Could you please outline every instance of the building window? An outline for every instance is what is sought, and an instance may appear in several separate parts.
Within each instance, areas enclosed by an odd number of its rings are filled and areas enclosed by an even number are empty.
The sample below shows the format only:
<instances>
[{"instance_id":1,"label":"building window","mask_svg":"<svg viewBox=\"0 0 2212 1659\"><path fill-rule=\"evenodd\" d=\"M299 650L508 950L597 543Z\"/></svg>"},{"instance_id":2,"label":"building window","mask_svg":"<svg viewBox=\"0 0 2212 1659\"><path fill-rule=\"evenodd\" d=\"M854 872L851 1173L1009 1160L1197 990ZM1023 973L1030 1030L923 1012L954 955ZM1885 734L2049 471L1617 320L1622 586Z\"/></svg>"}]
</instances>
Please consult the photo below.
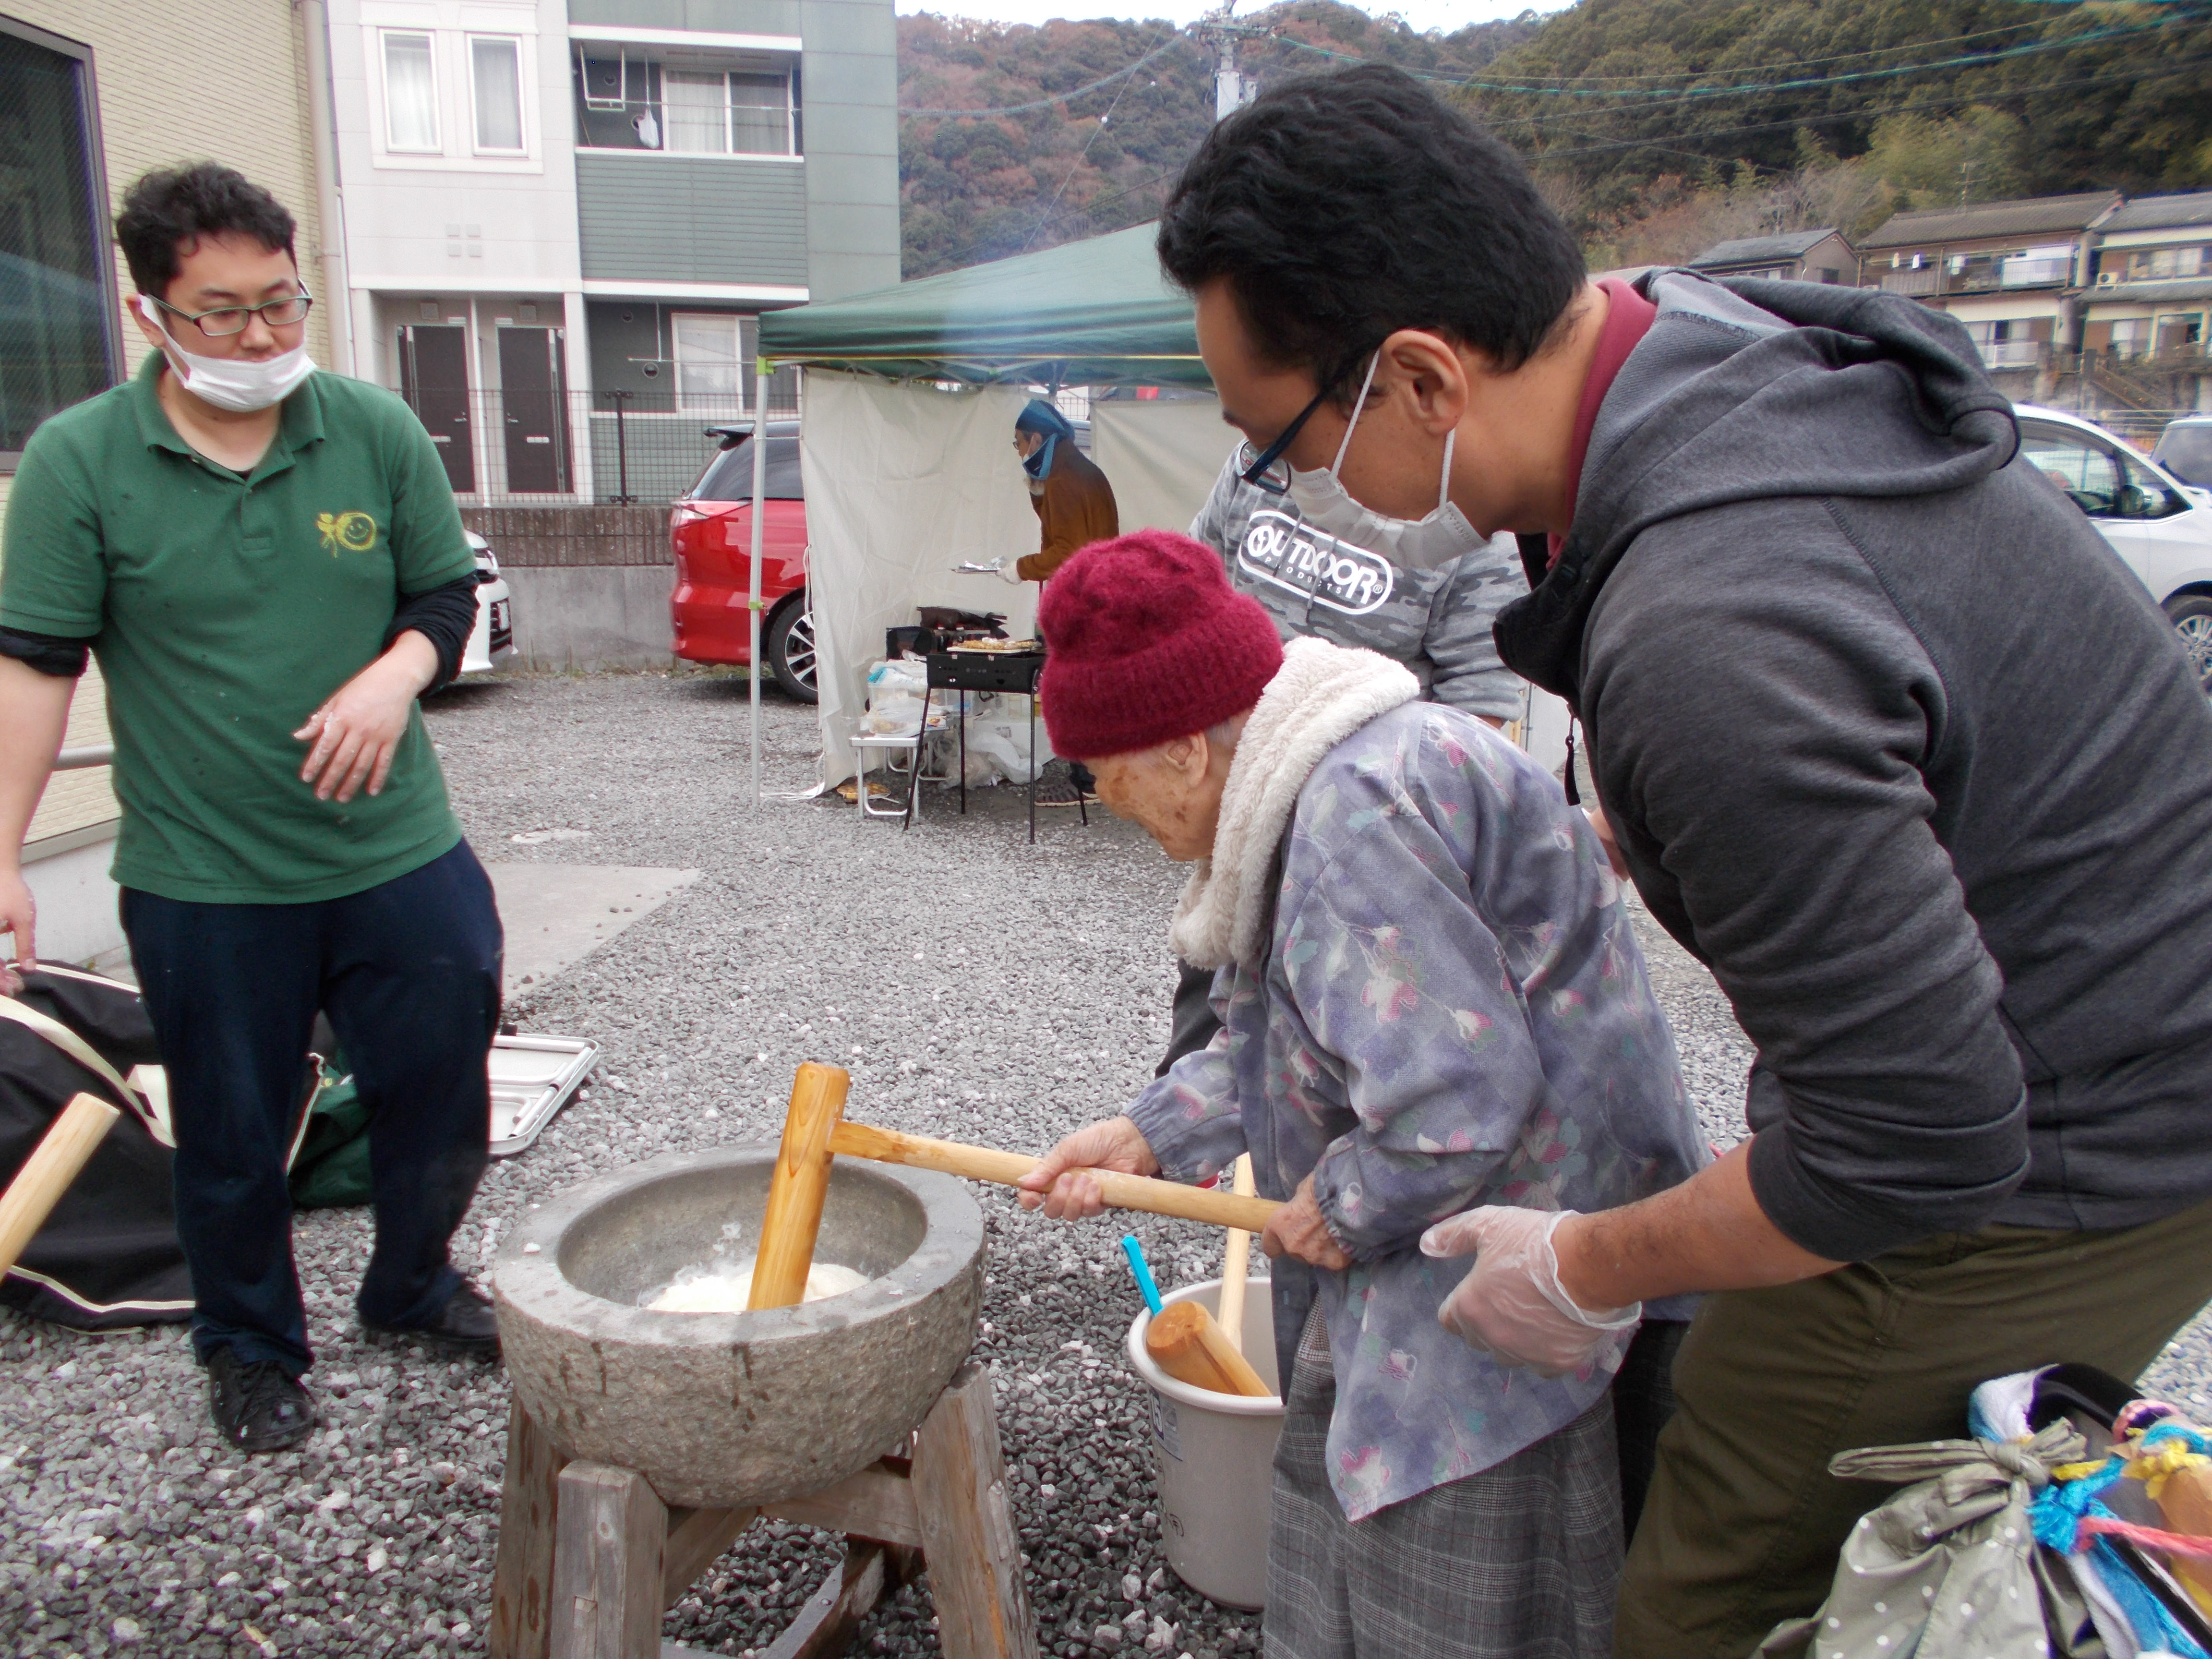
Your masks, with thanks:
<instances>
[{"instance_id":1,"label":"building window","mask_svg":"<svg viewBox=\"0 0 2212 1659\"><path fill-rule=\"evenodd\" d=\"M787 155L794 153L791 114L790 80L787 74L733 73L730 76L732 146L735 154Z\"/></svg>"},{"instance_id":2,"label":"building window","mask_svg":"<svg viewBox=\"0 0 2212 1659\"><path fill-rule=\"evenodd\" d=\"M2205 270L2205 250L2202 246L2164 248L2133 252L2128 256L2127 274L2129 280L2166 280L2197 276Z\"/></svg>"},{"instance_id":3,"label":"building window","mask_svg":"<svg viewBox=\"0 0 2212 1659\"><path fill-rule=\"evenodd\" d=\"M507 37L471 37L470 46L476 149L481 152L519 153L524 150L520 51L519 40Z\"/></svg>"},{"instance_id":4,"label":"building window","mask_svg":"<svg viewBox=\"0 0 2212 1659\"><path fill-rule=\"evenodd\" d=\"M580 131L583 148L661 150L670 154L798 156L802 149L795 64L787 57L751 53L738 59L740 68L719 68L694 56L680 65L644 61L618 48L612 58L577 53L574 71Z\"/></svg>"},{"instance_id":5,"label":"building window","mask_svg":"<svg viewBox=\"0 0 2212 1659\"><path fill-rule=\"evenodd\" d=\"M385 82L387 148L393 151L435 152L439 150L436 89L431 35L425 33L386 32L382 37Z\"/></svg>"},{"instance_id":6,"label":"building window","mask_svg":"<svg viewBox=\"0 0 2212 1659\"><path fill-rule=\"evenodd\" d=\"M731 152L726 75L667 70L662 76L665 122L665 147L670 152L692 154L726 154Z\"/></svg>"},{"instance_id":7,"label":"building window","mask_svg":"<svg viewBox=\"0 0 2212 1659\"><path fill-rule=\"evenodd\" d=\"M0 471L9 471L31 433L47 416L112 386L121 374L113 297L88 48L27 27L0 21L0 304L10 323L0 334Z\"/></svg>"},{"instance_id":8,"label":"building window","mask_svg":"<svg viewBox=\"0 0 2212 1659\"><path fill-rule=\"evenodd\" d=\"M678 407L682 411L732 416L743 414L744 319L736 314L674 313L671 319Z\"/></svg>"}]
</instances>

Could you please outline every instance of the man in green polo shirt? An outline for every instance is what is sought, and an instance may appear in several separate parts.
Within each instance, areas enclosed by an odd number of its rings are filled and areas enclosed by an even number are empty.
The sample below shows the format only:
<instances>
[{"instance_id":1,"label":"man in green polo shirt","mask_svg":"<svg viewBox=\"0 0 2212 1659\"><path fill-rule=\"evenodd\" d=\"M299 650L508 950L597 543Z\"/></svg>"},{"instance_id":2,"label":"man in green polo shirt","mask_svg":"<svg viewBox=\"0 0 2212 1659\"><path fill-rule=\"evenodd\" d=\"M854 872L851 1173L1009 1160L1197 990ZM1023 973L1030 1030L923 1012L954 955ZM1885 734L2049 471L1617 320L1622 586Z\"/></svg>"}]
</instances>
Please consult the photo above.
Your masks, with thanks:
<instances>
[{"instance_id":1,"label":"man in green polo shirt","mask_svg":"<svg viewBox=\"0 0 2212 1659\"><path fill-rule=\"evenodd\" d=\"M113 867L125 931L169 1078L178 1222L195 1287L194 1345L210 1373L211 1412L228 1438L249 1451L278 1450L311 1432L315 1413L298 1380L312 1360L290 1243L286 1166L313 1019L327 1012L369 1107L377 1241L356 1303L363 1326L495 1352L489 1304L450 1264L447 1247L487 1162L487 1051L499 1019L502 937L488 878L464 842L415 700L453 676L474 617L475 568L438 456L412 412L385 391L315 370L304 349L307 310L288 210L234 170L204 163L138 180L115 226L135 286L133 320L155 349L133 380L50 419L27 445L9 503L0 582L0 932L12 931L19 965L33 962L35 919L17 851L60 744L75 679L95 653L106 684L122 818Z\"/></svg>"}]
</instances>

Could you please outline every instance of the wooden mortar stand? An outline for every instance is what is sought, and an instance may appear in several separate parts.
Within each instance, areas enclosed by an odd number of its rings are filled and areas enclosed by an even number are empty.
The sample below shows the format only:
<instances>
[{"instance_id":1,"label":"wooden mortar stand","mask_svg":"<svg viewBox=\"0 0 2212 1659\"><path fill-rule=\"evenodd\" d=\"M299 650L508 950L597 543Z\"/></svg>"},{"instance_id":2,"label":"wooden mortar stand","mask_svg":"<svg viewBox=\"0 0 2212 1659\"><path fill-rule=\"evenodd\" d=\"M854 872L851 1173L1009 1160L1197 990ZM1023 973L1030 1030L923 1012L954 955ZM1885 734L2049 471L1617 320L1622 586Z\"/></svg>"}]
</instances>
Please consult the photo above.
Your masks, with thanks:
<instances>
[{"instance_id":1,"label":"wooden mortar stand","mask_svg":"<svg viewBox=\"0 0 2212 1659\"><path fill-rule=\"evenodd\" d=\"M860 1623L884 1596L927 1565L945 1659L1038 1659L1039 1646L1007 1491L988 1371L971 1360L956 1374L912 1434L906 1455L888 1456L828 1490L757 1509L672 1509L636 1471L574 1460L515 1401L512 1404L489 1643L491 1659L670 1659L696 1651L660 1640L663 1614L763 1512L847 1534L843 1563L761 1659L822 1659L843 1651ZM765 1210L750 1309L795 1305L802 1297L830 1180L831 1131L842 1110L850 1078L842 1068L808 1064L799 1068Z\"/></svg>"},{"instance_id":2,"label":"wooden mortar stand","mask_svg":"<svg viewBox=\"0 0 2212 1659\"><path fill-rule=\"evenodd\" d=\"M890 1455L826 1491L753 1510L669 1507L636 1471L572 1460L516 1402L512 1403L489 1642L491 1659L674 1659L701 1652L661 1640L661 1617L762 1513L846 1534L846 1555L798 1618L758 1659L824 1659L842 1652L876 1604L927 1565L945 1659L1039 1659L1040 1648L1010 1504L988 1370L970 1361L955 1376L912 1436L908 1455Z\"/></svg>"}]
</instances>

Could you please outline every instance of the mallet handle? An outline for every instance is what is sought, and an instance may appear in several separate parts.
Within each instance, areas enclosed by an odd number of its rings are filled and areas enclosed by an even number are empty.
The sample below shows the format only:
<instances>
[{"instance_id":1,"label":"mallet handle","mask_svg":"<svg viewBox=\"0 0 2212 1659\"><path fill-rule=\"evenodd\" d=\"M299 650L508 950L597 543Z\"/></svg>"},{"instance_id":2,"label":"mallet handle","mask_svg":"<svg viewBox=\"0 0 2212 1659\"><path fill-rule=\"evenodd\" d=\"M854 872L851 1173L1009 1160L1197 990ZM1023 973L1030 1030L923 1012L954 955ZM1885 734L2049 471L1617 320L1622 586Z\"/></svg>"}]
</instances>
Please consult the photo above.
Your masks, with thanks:
<instances>
[{"instance_id":1,"label":"mallet handle","mask_svg":"<svg viewBox=\"0 0 2212 1659\"><path fill-rule=\"evenodd\" d=\"M807 1062L797 1069L776 1165L772 1174L748 1305L753 1310L796 1305L802 1301L827 1192L831 1166L830 1133L844 1107L851 1078L842 1068Z\"/></svg>"},{"instance_id":2,"label":"mallet handle","mask_svg":"<svg viewBox=\"0 0 2212 1659\"><path fill-rule=\"evenodd\" d=\"M829 1148L832 1153L933 1170L970 1179L1014 1186L1042 1161L1035 1157L905 1134L849 1122L838 1122L829 1134ZM1180 1183L1103 1170L1092 1170L1109 1206L1181 1218L1207 1224L1256 1232L1263 1230L1278 1204L1274 1201L1212 1191Z\"/></svg>"},{"instance_id":3,"label":"mallet handle","mask_svg":"<svg viewBox=\"0 0 2212 1659\"><path fill-rule=\"evenodd\" d=\"M121 1114L117 1107L90 1093L79 1093L68 1103L0 1197L0 1275L11 1268Z\"/></svg>"},{"instance_id":4,"label":"mallet handle","mask_svg":"<svg viewBox=\"0 0 2212 1659\"><path fill-rule=\"evenodd\" d=\"M1231 1229L1227 1236L1223 1279L1219 1297L1219 1323L1224 1342L1241 1355L1251 1235L1247 1230ZM1251 1196L1256 1192L1250 1154L1241 1154L1233 1165L1232 1193L1239 1196Z\"/></svg>"}]
</instances>

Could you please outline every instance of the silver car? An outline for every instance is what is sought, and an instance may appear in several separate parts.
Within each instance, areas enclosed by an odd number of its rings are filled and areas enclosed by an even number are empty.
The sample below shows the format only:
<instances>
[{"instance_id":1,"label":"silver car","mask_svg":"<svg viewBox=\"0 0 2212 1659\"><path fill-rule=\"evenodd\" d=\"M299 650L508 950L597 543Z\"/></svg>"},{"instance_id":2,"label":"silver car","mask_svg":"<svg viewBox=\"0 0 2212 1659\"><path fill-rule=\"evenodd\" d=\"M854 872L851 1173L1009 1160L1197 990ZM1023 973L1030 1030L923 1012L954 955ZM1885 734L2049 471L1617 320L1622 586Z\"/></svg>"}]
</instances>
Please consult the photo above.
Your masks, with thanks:
<instances>
[{"instance_id":1,"label":"silver car","mask_svg":"<svg viewBox=\"0 0 2212 1659\"><path fill-rule=\"evenodd\" d=\"M488 673L505 665L518 654L514 641L514 600L510 590L501 574L495 556L486 541L473 532L464 532L477 562L477 606L476 621L464 653L459 672L463 675Z\"/></svg>"}]
</instances>

